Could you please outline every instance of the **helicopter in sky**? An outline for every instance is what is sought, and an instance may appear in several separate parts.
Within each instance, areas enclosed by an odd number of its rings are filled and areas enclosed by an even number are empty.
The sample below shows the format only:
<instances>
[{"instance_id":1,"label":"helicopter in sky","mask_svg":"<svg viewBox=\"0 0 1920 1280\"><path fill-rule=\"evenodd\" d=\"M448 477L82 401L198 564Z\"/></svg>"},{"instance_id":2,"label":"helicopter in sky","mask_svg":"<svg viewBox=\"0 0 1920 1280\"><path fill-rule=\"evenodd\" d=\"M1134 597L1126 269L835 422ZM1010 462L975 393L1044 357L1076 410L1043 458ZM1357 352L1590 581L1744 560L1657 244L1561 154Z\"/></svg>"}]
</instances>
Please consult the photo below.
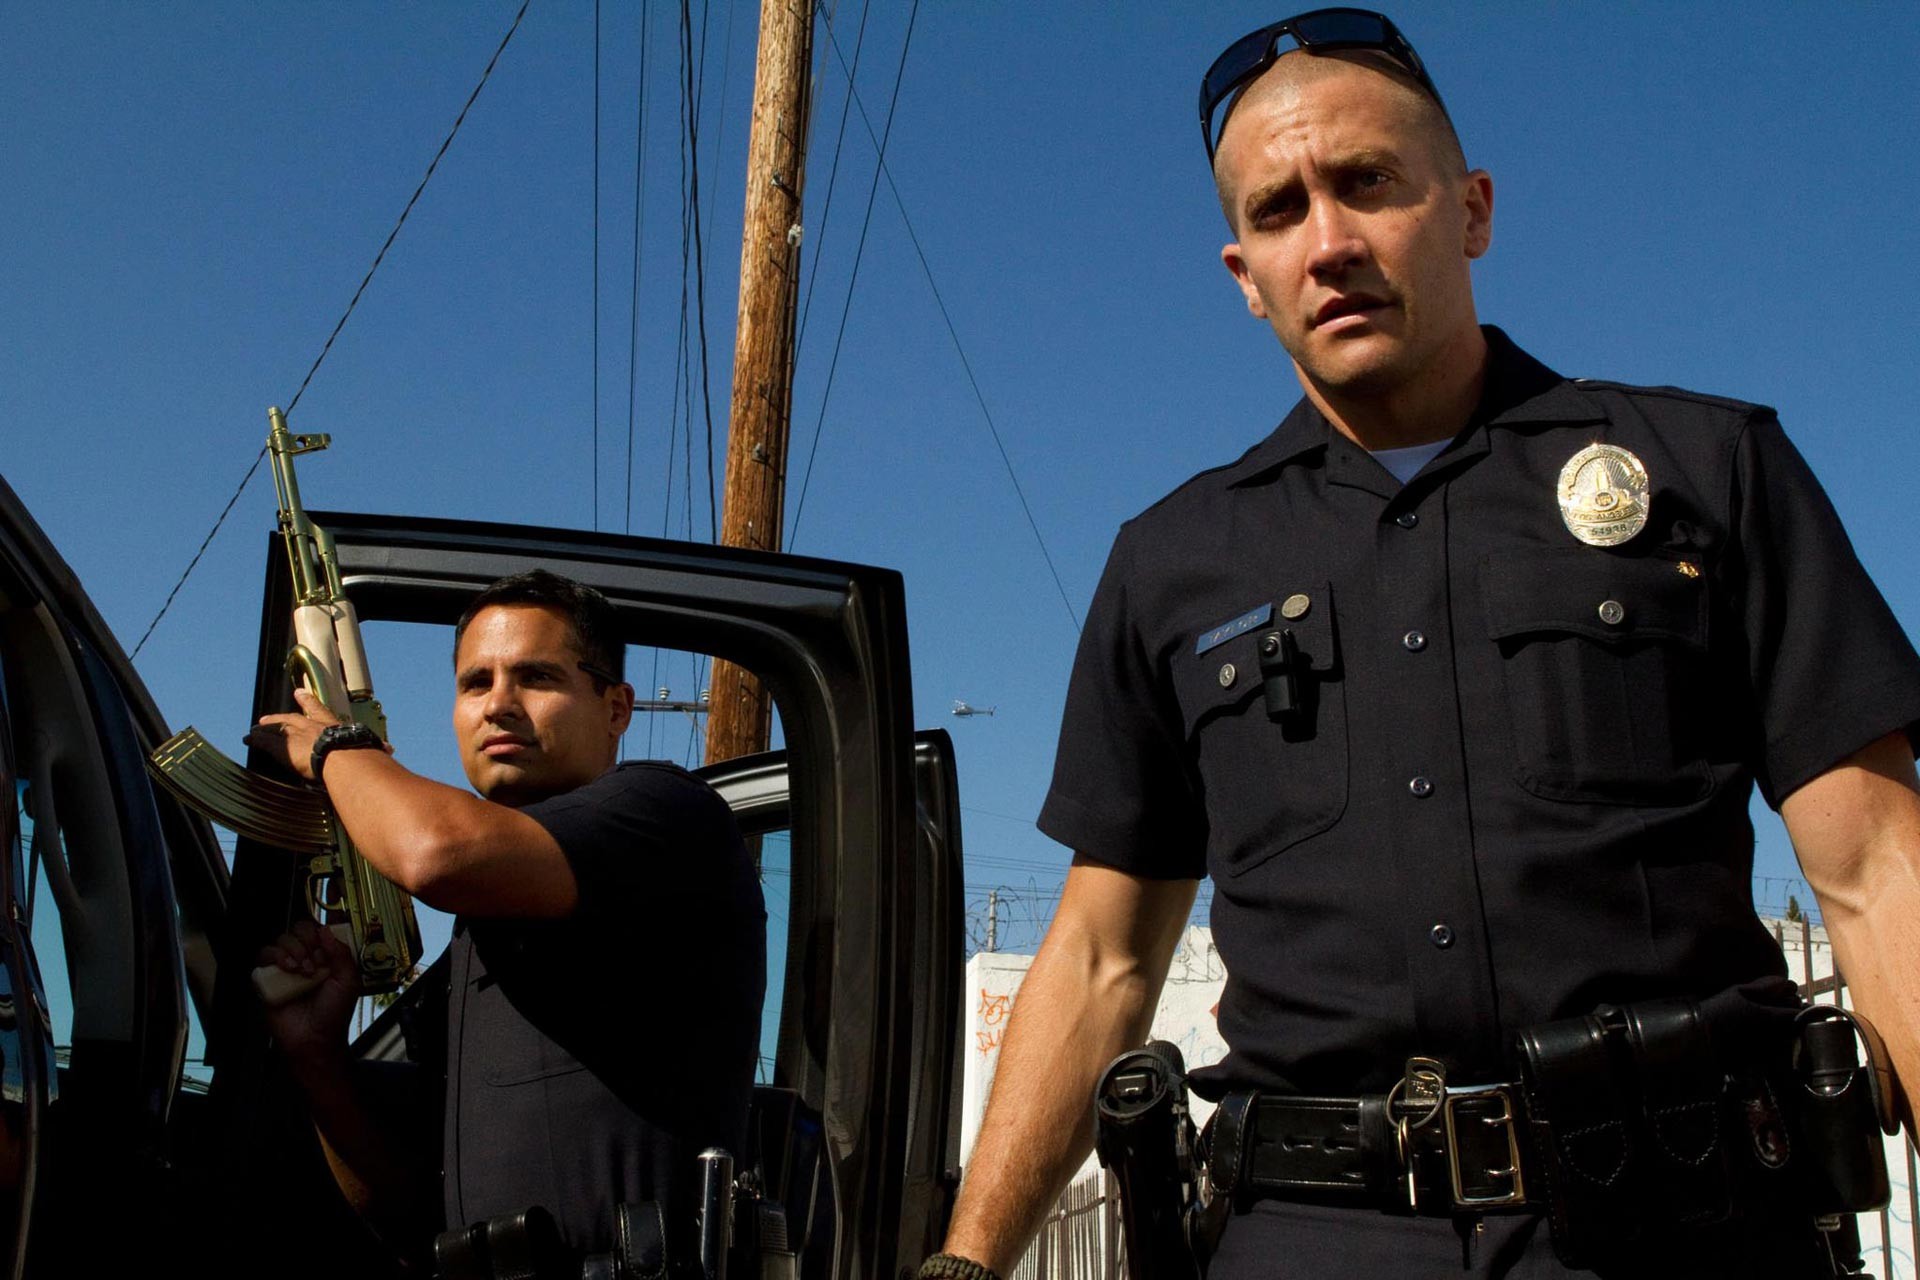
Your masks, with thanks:
<instances>
[{"instance_id":1,"label":"helicopter in sky","mask_svg":"<svg viewBox=\"0 0 1920 1280\"><path fill-rule=\"evenodd\" d=\"M952 703L951 714L958 717L993 716L996 710L995 706L982 708L975 707L963 700L956 699Z\"/></svg>"}]
</instances>

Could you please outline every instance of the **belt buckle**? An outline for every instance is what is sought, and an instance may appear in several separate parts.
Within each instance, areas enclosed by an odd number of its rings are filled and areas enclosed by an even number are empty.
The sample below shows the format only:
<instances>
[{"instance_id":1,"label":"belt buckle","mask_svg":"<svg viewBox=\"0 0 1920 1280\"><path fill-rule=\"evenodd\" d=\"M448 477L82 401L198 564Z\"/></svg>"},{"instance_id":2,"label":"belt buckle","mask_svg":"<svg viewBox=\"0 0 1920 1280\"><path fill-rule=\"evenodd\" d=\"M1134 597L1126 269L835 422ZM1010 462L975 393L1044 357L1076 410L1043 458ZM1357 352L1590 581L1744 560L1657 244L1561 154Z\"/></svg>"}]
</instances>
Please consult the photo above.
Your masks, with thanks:
<instances>
[{"instance_id":1,"label":"belt buckle","mask_svg":"<svg viewBox=\"0 0 1920 1280\"><path fill-rule=\"evenodd\" d=\"M1447 1086L1441 1104L1453 1203L1457 1209L1473 1210L1526 1204L1514 1097L1509 1085ZM1459 1134L1471 1123L1504 1129L1508 1162L1504 1169L1487 1168L1486 1173L1493 1179L1507 1179L1509 1190L1493 1194L1468 1194L1462 1173ZM1497 1101L1498 1114L1481 1114L1482 1109Z\"/></svg>"}]
</instances>

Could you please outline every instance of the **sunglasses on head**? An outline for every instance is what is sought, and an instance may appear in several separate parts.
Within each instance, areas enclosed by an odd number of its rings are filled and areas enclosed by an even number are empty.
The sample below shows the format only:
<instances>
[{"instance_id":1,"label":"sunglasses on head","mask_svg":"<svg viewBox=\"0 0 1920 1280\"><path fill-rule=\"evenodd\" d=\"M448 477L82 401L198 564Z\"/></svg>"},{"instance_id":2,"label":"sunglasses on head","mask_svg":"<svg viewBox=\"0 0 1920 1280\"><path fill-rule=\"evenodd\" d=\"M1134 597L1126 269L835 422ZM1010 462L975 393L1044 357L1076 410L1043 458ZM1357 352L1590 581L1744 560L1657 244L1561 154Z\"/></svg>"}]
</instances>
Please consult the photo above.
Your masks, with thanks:
<instances>
[{"instance_id":1,"label":"sunglasses on head","mask_svg":"<svg viewBox=\"0 0 1920 1280\"><path fill-rule=\"evenodd\" d=\"M1383 54L1409 73L1446 113L1444 102L1415 50L1393 23L1381 13L1353 8L1325 8L1301 14L1253 31L1233 42L1219 55L1203 77L1199 98L1200 122L1209 162L1213 159L1219 137L1213 119L1220 106L1284 55L1296 48L1319 52L1347 49L1373 50ZM1293 44L1282 44L1285 37L1291 37Z\"/></svg>"}]
</instances>

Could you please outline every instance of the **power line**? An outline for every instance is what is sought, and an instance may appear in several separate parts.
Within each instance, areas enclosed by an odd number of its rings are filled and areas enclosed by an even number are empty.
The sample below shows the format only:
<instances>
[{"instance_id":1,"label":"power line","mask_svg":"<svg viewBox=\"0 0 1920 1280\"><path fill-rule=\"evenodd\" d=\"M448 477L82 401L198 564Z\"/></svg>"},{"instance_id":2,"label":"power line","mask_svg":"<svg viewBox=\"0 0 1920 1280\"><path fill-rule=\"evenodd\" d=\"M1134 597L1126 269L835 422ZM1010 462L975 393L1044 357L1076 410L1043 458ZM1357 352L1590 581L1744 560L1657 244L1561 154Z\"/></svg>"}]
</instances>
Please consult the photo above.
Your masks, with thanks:
<instances>
[{"instance_id":1,"label":"power line","mask_svg":"<svg viewBox=\"0 0 1920 1280\"><path fill-rule=\"evenodd\" d=\"M682 38L685 74L683 98L689 157L695 281L695 308L701 368L701 397L706 429L706 470L709 505L710 542L718 543L717 500L712 463L715 441L711 403L709 347L705 319L704 250L699 194L698 139L699 92L695 85L690 0L682 0ZM703 5L702 38L703 51L706 31L706 11Z\"/></svg>"},{"instance_id":2,"label":"power line","mask_svg":"<svg viewBox=\"0 0 1920 1280\"><path fill-rule=\"evenodd\" d=\"M880 169L893 198L962 366L1046 565L1076 631L1081 629L1080 619L1067 594L1060 576L1005 447L985 397L946 305L927 257L890 170L882 160ZM879 144L863 103L859 98L845 59L829 22L827 26L830 41L843 71L848 77L848 91L870 138L875 138L876 150Z\"/></svg>"},{"instance_id":3,"label":"power line","mask_svg":"<svg viewBox=\"0 0 1920 1280\"><path fill-rule=\"evenodd\" d=\"M500 42L390 232L284 411L289 418L357 305L452 142L529 8L531 0L524 1ZM136 657L168 610L259 467L268 450L263 446L205 537L133 649L130 658Z\"/></svg>"},{"instance_id":4,"label":"power line","mask_svg":"<svg viewBox=\"0 0 1920 1280\"><path fill-rule=\"evenodd\" d=\"M710 150L710 158L717 166L724 144L733 47L734 17L738 7L737 0L728 0L726 29L723 38L723 62L719 96L718 117ZM715 217L714 205L717 200L719 184L715 184L709 194L706 217L710 221ZM705 19L703 6L702 77L706 56Z\"/></svg>"},{"instance_id":5,"label":"power line","mask_svg":"<svg viewBox=\"0 0 1920 1280\"><path fill-rule=\"evenodd\" d=\"M830 215L840 162L843 153L845 130L852 101L850 95L843 99L842 110L838 124L833 157L818 227L812 232L813 260L809 270L795 342L796 350L803 343L816 279L824 253L824 237ZM849 74L850 79L857 77L870 3L865 3L862 7L852 64Z\"/></svg>"},{"instance_id":6,"label":"power line","mask_svg":"<svg viewBox=\"0 0 1920 1280\"><path fill-rule=\"evenodd\" d=\"M601 70L601 0L594 1L593 77L593 144L591 220L592 259L591 320L592 522L593 531L599 530L599 405L598 398L600 282L599 245Z\"/></svg>"},{"instance_id":7,"label":"power line","mask_svg":"<svg viewBox=\"0 0 1920 1280\"><path fill-rule=\"evenodd\" d=\"M524 0L521 7L454 122L396 223L355 292L346 309L285 411L289 418L307 386L350 316L441 160L446 153L475 101L484 87L532 1Z\"/></svg>"},{"instance_id":8,"label":"power line","mask_svg":"<svg viewBox=\"0 0 1920 1280\"><path fill-rule=\"evenodd\" d=\"M623 533L632 532L632 487L637 385L638 317L640 307L647 147L646 126L648 47L651 7L643 5L641 13L639 84L636 96L636 153L635 174L632 293L631 297L625 491L623 505Z\"/></svg>"},{"instance_id":9,"label":"power line","mask_svg":"<svg viewBox=\"0 0 1920 1280\"><path fill-rule=\"evenodd\" d=\"M675 344L675 361L670 380L671 396L660 536L666 539L672 532L672 507L675 472L675 446L681 443L680 427L683 398L686 405L686 518L691 541L691 386L687 379L690 306L688 279L692 250L689 208L689 170L686 135L679 136L680 182L681 264L678 326ZM660 676L660 649L654 646L650 688L658 688ZM648 717L648 756L653 758L655 747L655 718ZM680 85L684 109L685 83L683 75ZM686 59L686 45L681 43L681 58Z\"/></svg>"},{"instance_id":10,"label":"power line","mask_svg":"<svg viewBox=\"0 0 1920 1280\"><path fill-rule=\"evenodd\" d=\"M851 303L863 257L887 146L895 116L918 7L919 0L914 0L907 26L886 119L877 147L876 165L870 186L865 212L823 392L815 429L809 445L807 463L791 529L787 541L789 549L795 544L837 368L837 364L849 319ZM851 73L849 69L849 99L852 95Z\"/></svg>"},{"instance_id":11,"label":"power line","mask_svg":"<svg viewBox=\"0 0 1920 1280\"><path fill-rule=\"evenodd\" d=\"M132 650L129 659L136 658L182 588L266 456L267 448L262 446L243 477L239 485L228 500L155 615Z\"/></svg>"},{"instance_id":12,"label":"power line","mask_svg":"<svg viewBox=\"0 0 1920 1280\"><path fill-rule=\"evenodd\" d=\"M622 533L632 534L634 445L637 416L637 377L639 317L641 292L647 146L646 115L649 61L648 53L651 7L643 4L641 8L636 102L634 212L632 243L632 272L630 304L629 360L624 489L622 509ZM621 757L628 756L626 736L622 734Z\"/></svg>"},{"instance_id":13,"label":"power line","mask_svg":"<svg viewBox=\"0 0 1920 1280\"><path fill-rule=\"evenodd\" d=\"M1032 826L1035 820L1032 816L1023 817L962 804L961 809L963 813L972 813L992 817L1026 826Z\"/></svg>"}]
</instances>

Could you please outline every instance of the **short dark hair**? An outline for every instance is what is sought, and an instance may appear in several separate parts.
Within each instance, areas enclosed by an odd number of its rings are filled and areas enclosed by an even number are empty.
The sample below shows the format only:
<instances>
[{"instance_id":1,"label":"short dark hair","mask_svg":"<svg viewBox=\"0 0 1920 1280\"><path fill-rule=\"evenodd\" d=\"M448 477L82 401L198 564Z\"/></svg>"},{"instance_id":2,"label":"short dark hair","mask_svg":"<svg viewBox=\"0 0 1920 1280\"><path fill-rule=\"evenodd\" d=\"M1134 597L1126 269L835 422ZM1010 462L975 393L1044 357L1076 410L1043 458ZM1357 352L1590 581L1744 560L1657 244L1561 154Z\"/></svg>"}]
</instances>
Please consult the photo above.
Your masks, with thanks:
<instances>
[{"instance_id":1,"label":"short dark hair","mask_svg":"<svg viewBox=\"0 0 1920 1280\"><path fill-rule=\"evenodd\" d=\"M604 595L594 588L545 569L536 569L497 579L474 597L455 625L454 652L456 664L460 644L470 623L484 609L500 606L535 606L553 610L568 622L582 662L624 681L625 647L618 633L616 611Z\"/></svg>"}]
</instances>

